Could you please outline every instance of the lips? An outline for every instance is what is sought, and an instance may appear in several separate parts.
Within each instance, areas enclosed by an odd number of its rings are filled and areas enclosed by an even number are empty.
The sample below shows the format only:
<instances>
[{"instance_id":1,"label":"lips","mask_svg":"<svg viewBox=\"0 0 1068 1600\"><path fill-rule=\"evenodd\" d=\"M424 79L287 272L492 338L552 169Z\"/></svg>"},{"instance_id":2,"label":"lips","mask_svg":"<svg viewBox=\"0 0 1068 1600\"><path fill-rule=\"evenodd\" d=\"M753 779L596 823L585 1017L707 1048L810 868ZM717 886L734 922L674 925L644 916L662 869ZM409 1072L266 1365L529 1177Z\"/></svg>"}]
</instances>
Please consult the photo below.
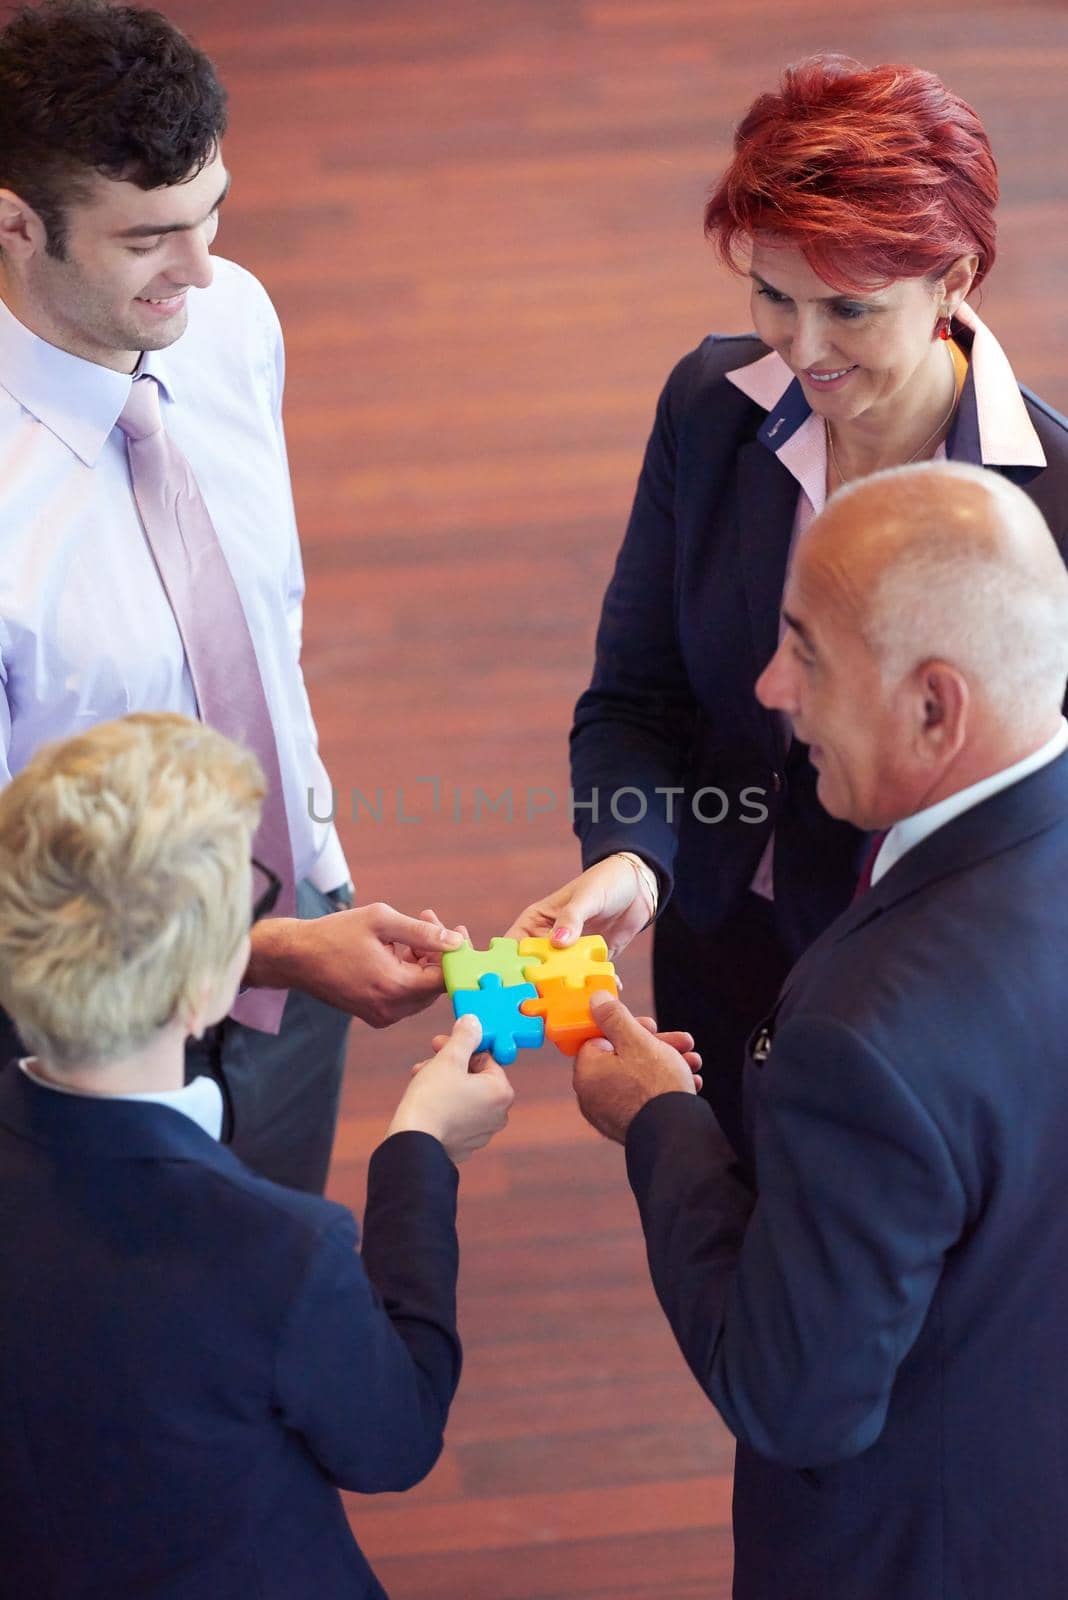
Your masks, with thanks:
<instances>
[{"instance_id":1,"label":"lips","mask_svg":"<svg viewBox=\"0 0 1068 1600\"><path fill-rule=\"evenodd\" d=\"M150 297L146 296L138 297L138 302L158 311L174 310L181 306L185 300L188 291L184 290L175 294L164 297Z\"/></svg>"},{"instance_id":2,"label":"lips","mask_svg":"<svg viewBox=\"0 0 1068 1600\"><path fill-rule=\"evenodd\" d=\"M822 383L829 384L858 369L855 365L839 369L820 372L806 371L803 375L810 381L818 384Z\"/></svg>"}]
</instances>

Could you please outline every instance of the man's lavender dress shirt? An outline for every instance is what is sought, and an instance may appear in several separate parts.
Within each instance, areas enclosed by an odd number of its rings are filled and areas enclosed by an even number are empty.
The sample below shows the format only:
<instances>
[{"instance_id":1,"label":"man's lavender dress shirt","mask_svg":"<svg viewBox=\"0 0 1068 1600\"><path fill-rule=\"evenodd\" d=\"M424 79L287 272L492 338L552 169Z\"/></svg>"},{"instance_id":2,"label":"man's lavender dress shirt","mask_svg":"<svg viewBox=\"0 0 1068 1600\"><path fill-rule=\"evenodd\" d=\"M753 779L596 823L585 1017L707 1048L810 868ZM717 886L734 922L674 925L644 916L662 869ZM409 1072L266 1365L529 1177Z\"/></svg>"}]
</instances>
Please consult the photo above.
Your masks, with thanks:
<instances>
[{"instance_id":1,"label":"man's lavender dress shirt","mask_svg":"<svg viewBox=\"0 0 1068 1600\"><path fill-rule=\"evenodd\" d=\"M32 334L0 304L0 783L19 772L41 744L136 710L166 710L196 716L195 699L177 628L159 580L132 496L125 440L115 425L130 390L131 378L66 353ZM331 795L300 666L304 584L281 417L285 354L278 319L263 287L246 270L216 256L212 286L189 291L189 327L170 349L145 354L139 369L159 380L165 428L193 469L236 583L251 631L277 740L296 874L329 891L350 876L334 827L311 819L331 814Z\"/></svg>"}]
</instances>

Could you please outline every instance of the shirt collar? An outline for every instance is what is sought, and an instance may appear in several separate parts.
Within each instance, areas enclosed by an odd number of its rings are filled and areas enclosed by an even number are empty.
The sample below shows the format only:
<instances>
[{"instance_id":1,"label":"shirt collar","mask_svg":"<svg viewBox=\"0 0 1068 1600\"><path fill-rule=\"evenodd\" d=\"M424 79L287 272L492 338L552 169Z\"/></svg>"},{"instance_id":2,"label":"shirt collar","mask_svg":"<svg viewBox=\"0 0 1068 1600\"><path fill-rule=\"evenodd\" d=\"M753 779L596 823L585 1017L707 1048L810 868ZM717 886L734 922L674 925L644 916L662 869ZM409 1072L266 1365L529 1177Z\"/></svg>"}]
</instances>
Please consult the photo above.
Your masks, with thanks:
<instances>
[{"instance_id":1,"label":"shirt collar","mask_svg":"<svg viewBox=\"0 0 1068 1600\"><path fill-rule=\"evenodd\" d=\"M14 400L52 432L89 467L94 466L128 399L132 378L53 346L24 326L0 298L0 384ZM148 374L156 378L164 392L173 400L173 389L161 351L143 353L136 375Z\"/></svg>"},{"instance_id":2,"label":"shirt collar","mask_svg":"<svg viewBox=\"0 0 1068 1600\"><path fill-rule=\"evenodd\" d=\"M969 371L961 406L974 394L978 462L984 465L1042 470L1047 464L1042 445L1032 424L1010 364L995 337L971 308L963 304L954 315L970 342ZM755 362L725 374L728 380L769 414L756 436L768 449L779 455L813 414L800 384L781 357L773 351ZM951 443L947 452L959 458Z\"/></svg>"},{"instance_id":3,"label":"shirt collar","mask_svg":"<svg viewBox=\"0 0 1068 1600\"><path fill-rule=\"evenodd\" d=\"M223 1108L220 1087L211 1077L200 1076L179 1090L102 1096L92 1095L69 1087L56 1084L38 1075L32 1068L32 1057L18 1061L19 1069L38 1087L65 1095L96 1100L127 1101L140 1104L157 1104L174 1109L191 1120L217 1142L221 1135Z\"/></svg>"},{"instance_id":4,"label":"shirt collar","mask_svg":"<svg viewBox=\"0 0 1068 1600\"><path fill-rule=\"evenodd\" d=\"M164 350L148 351L143 352L134 376L139 378L149 376L155 379L161 391L161 399L173 402L176 398L173 371L173 361L168 360L170 347Z\"/></svg>"},{"instance_id":5,"label":"shirt collar","mask_svg":"<svg viewBox=\"0 0 1068 1600\"><path fill-rule=\"evenodd\" d=\"M996 773L897 823L889 830L873 865L871 880L873 886L910 850L951 820L1052 762L1068 748L1068 723L1062 718L1057 732L1044 746L1011 766Z\"/></svg>"}]
</instances>

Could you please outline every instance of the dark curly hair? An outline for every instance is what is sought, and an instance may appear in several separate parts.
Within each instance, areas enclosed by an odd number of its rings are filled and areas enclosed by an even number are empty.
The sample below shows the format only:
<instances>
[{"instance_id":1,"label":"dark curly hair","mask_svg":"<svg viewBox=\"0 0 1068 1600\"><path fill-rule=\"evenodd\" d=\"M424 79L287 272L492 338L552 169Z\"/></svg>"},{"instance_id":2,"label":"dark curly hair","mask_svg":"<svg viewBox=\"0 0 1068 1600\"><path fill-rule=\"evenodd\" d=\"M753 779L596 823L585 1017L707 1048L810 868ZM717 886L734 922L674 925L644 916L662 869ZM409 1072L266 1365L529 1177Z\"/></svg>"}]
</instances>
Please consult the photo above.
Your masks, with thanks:
<instances>
[{"instance_id":1,"label":"dark curly hair","mask_svg":"<svg viewBox=\"0 0 1068 1600\"><path fill-rule=\"evenodd\" d=\"M48 253L63 260L66 253L68 206L88 197L88 181L93 173L134 183L146 190L179 183L198 172L211 158L226 125L226 96L210 60L160 13L101 0L45 0L40 6L21 6L0 33L0 187L10 189L35 210L46 229Z\"/></svg>"}]
</instances>

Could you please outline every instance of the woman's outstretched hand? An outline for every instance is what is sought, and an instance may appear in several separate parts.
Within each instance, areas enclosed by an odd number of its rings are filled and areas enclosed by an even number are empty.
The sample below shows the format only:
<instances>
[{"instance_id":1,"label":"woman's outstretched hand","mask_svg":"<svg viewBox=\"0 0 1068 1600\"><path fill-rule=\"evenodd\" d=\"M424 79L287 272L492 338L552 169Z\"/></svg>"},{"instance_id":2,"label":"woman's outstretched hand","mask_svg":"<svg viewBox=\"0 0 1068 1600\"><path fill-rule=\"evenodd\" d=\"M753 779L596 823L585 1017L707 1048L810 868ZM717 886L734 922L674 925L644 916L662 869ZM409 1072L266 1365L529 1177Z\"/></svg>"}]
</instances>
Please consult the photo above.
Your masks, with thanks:
<instances>
[{"instance_id":1,"label":"woman's outstretched hand","mask_svg":"<svg viewBox=\"0 0 1068 1600\"><path fill-rule=\"evenodd\" d=\"M509 928L507 936L519 939L530 937L548 937L561 948L570 945L583 933L603 935L610 959L617 957L649 921L655 910L648 891L633 864L624 856L612 855L599 862L551 894L525 908Z\"/></svg>"}]
</instances>

